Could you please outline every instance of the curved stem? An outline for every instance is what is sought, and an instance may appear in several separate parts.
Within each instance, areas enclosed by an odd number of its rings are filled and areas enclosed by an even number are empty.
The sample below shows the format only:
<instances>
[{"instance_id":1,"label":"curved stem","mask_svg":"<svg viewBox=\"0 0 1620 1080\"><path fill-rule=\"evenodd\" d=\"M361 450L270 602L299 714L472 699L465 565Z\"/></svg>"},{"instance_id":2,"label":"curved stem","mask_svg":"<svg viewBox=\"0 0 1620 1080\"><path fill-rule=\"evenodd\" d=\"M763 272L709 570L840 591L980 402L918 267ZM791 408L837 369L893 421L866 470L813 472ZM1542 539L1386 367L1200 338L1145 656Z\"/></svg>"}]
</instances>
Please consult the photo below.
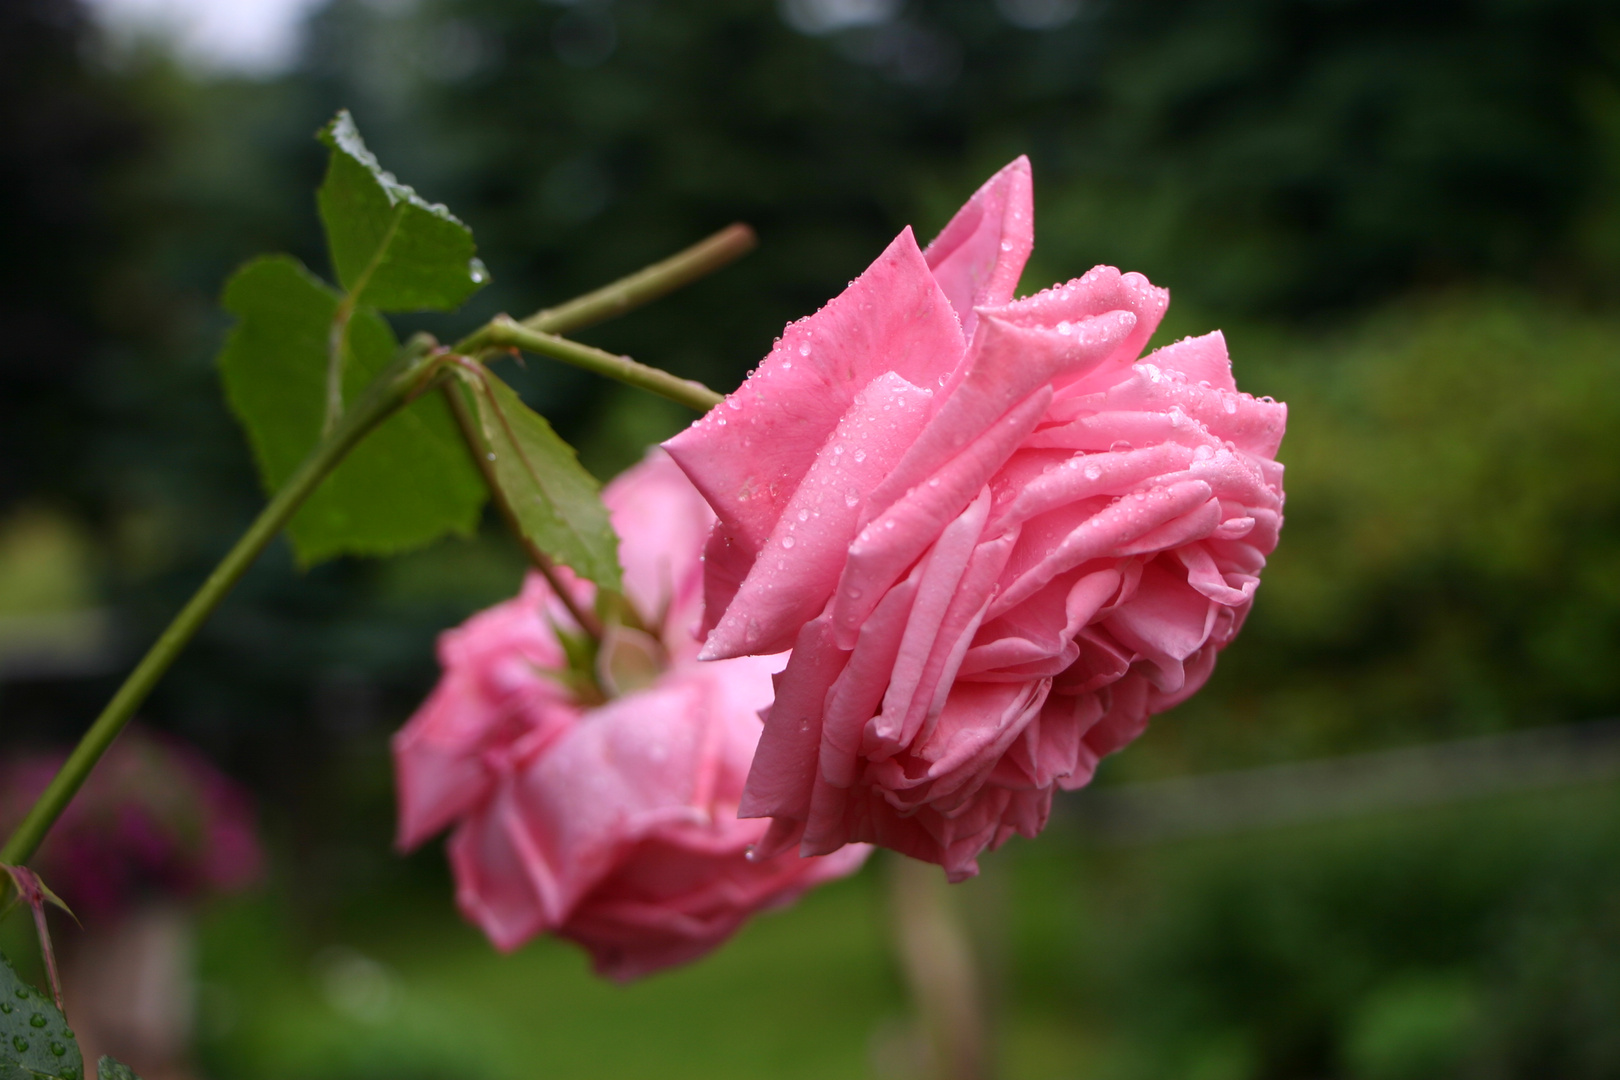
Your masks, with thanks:
<instances>
[{"instance_id":1,"label":"curved stem","mask_svg":"<svg viewBox=\"0 0 1620 1080\"><path fill-rule=\"evenodd\" d=\"M531 330L555 333L572 331L621 315L714 272L752 250L757 244L756 233L746 224L736 223L671 257L601 288L553 308L542 310L520 321Z\"/></svg>"},{"instance_id":2,"label":"curved stem","mask_svg":"<svg viewBox=\"0 0 1620 1080\"><path fill-rule=\"evenodd\" d=\"M317 445L167 627L112 698L0 851L0 863L21 864L28 860L101 757L189 641L267 545L350 449L375 427L432 384L439 357L426 355L424 343L414 342L339 421L330 436Z\"/></svg>"},{"instance_id":3,"label":"curved stem","mask_svg":"<svg viewBox=\"0 0 1620 1080\"><path fill-rule=\"evenodd\" d=\"M695 381L680 378L660 369L643 365L627 357L614 354L545 332L534 330L506 316L498 316L483 329L457 347L457 351L472 353L489 349L518 348L564 362L654 393L700 412L706 412L724 400L722 395Z\"/></svg>"}]
</instances>

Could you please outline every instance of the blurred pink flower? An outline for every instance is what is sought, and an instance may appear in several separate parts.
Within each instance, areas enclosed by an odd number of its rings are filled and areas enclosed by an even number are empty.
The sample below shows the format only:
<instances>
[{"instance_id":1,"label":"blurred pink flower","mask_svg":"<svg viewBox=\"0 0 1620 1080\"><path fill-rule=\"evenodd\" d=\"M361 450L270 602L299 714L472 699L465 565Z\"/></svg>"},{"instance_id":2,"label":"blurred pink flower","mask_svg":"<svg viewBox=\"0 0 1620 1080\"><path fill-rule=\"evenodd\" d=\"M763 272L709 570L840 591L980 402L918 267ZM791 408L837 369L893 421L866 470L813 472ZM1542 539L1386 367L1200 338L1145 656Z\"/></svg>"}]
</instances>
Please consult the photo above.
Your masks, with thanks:
<instances>
[{"instance_id":1,"label":"blurred pink flower","mask_svg":"<svg viewBox=\"0 0 1620 1080\"><path fill-rule=\"evenodd\" d=\"M172 738L131 727L113 744L59 819L30 865L83 919L108 922L148 898L187 898L205 893L238 891L257 880L263 870L263 855L255 835L253 810L248 795L193 749ZM0 765L0 832L10 833L65 761L64 753L24 755Z\"/></svg>"},{"instance_id":2,"label":"blurred pink flower","mask_svg":"<svg viewBox=\"0 0 1620 1080\"><path fill-rule=\"evenodd\" d=\"M399 844L408 849L453 824L449 848L460 908L500 949L512 950L539 933L555 933L584 945L601 973L623 981L700 956L726 940L754 911L789 902L816 884L854 872L869 853L863 846L814 860L787 853L755 861L747 854L767 830L764 822L737 819L736 810L781 657L746 658L698 665L695 628L701 607L702 547L714 516L668 456L656 450L603 492L620 540L626 595L656 639L632 631L610 634L612 644L657 663L649 684L594 706L583 702L565 674L569 663L557 631L574 625L543 577L531 574L520 596L474 617L440 638L441 683L394 740L400 807ZM591 588L568 578L580 601L591 602Z\"/></svg>"},{"instance_id":3,"label":"blurred pink flower","mask_svg":"<svg viewBox=\"0 0 1620 1080\"><path fill-rule=\"evenodd\" d=\"M976 873L979 851L1044 827L1054 789L1085 785L1101 757L1138 737L1150 716L1192 695L1241 624L1282 520L1282 467L1274 460L1287 418L1285 406L1237 392L1222 335L1212 332L1138 358L1168 305L1168 292L1108 266L1020 301L1012 296L1033 242L1030 167L1021 157L984 184L924 252L906 229L859 279L816 314L789 326L758 370L720 406L665 445L719 515L707 548L704 658L791 651L746 787L741 813L775 818L762 850L823 854L867 840L943 865L954 881Z\"/></svg>"}]
</instances>

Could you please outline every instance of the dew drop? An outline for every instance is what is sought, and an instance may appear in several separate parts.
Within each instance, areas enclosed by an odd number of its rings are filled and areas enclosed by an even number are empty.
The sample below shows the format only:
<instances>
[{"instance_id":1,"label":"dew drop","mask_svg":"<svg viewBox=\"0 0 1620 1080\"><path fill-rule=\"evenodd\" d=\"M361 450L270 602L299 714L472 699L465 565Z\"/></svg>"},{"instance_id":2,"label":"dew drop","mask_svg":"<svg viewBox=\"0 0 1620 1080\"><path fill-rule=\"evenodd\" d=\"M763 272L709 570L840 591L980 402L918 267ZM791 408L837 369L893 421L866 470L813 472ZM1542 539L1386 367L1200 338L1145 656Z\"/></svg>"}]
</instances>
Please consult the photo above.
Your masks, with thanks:
<instances>
[{"instance_id":1,"label":"dew drop","mask_svg":"<svg viewBox=\"0 0 1620 1080\"><path fill-rule=\"evenodd\" d=\"M1223 409L1228 414L1234 414L1237 410L1237 402L1229 396L1223 399Z\"/></svg>"},{"instance_id":2,"label":"dew drop","mask_svg":"<svg viewBox=\"0 0 1620 1080\"><path fill-rule=\"evenodd\" d=\"M850 490L845 493L845 501L846 507L853 508L860 502L860 496L856 491Z\"/></svg>"},{"instance_id":3,"label":"dew drop","mask_svg":"<svg viewBox=\"0 0 1620 1080\"><path fill-rule=\"evenodd\" d=\"M12 1037L12 1044L18 1053L27 1052L30 1044L27 1040L19 1035Z\"/></svg>"},{"instance_id":4,"label":"dew drop","mask_svg":"<svg viewBox=\"0 0 1620 1080\"><path fill-rule=\"evenodd\" d=\"M0 1014L10 1015L14 1011L14 1007L9 1002L0 1002Z\"/></svg>"},{"instance_id":5,"label":"dew drop","mask_svg":"<svg viewBox=\"0 0 1620 1080\"><path fill-rule=\"evenodd\" d=\"M781 544L784 549L790 549L794 547L795 543L795 538L790 535L782 537Z\"/></svg>"},{"instance_id":6,"label":"dew drop","mask_svg":"<svg viewBox=\"0 0 1620 1080\"><path fill-rule=\"evenodd\" d=\"M852 456L857 463L864 461L867 455L866 451L863 449L857 449Z\"/></svg>"},{"instance_id":7,"label":"dew drop","mask_svg":"<svg viewBox=\"0 0 1620 1080\"><path fill-rule=\"evenodd\" d=\"M62 1057L66 1055L67 1049L65 1045L54 1041L49 1044L49 1048L52 1054L57 1057Z\"/></svg>"},{"instance_id":8,"label":"dew drop","mask_svg":"<svg viewBox=\"0 0 1620 1080\"><path fill-rule=\"evenodd\" d=\"M1100 466L1095 463L1090 463L1084 466L1083 472L1086 479L1093 481L1100 479L1102 472Z\"/></svg>"},{"instance_id":9,"label":"dew drop","mask_svg":"<svg viewBox=\"0 0 1620 1080\"><path fill-rule=\"evenodd\" d=\"M797 518L800 523L805 522L809 520L810 514L808 508L802 508L798 511Z\"/></svg>"},{"instance_id":10,"label":"dew drop","mask_svg":"<svg viewBox=\"0 0 1620 1080\"><path fill-rule=\"evenodd\" d=\"M720 426L727 426L727 421L725 417L721 416L722 417L717 417L717 424Z\"/></svg>"},{"instance_id":11,"label":"dew drop","mask_svg":"<svg viewBox=\"0 0 1620 1080\"><path fill-rule=\"evenodd\" d=\"M841 444L835 444L833 448L833 452L835 456L843 455L845 447Z\"/></svg>"},{"instance_id":12,"label":"dew drop","mask_svg":"<svg viewBox=\"0 0 1620 1080\"><path fill-rule=\"evenodd\" d=\"M805 343L800 345L798 352L801 357L809 357L811 350L809 344Z\"/></svg>"},{"instance_id":13,"label":"dew drop","mask_svg":"<svg viewBox=\"0 0 1620 1080\"><path fill-rule=\"evenodd\" d=\"M29 1021L31 1026L37 1029L47 1027L48 1020L43 1014L37 1013L32 1015Z\"/></svg>"},{"instance_id":14,"label":"dew drop","mask_svg":"<svg viewBox=\"0 0 1620 1080\"><path fill-rule=\"evenodd\" d=\"M1111 452L1123 452L1133 450L1132 444L1126 440L1117 440L1111 444L1109 448Z\"/></svg>"}]
</instances>

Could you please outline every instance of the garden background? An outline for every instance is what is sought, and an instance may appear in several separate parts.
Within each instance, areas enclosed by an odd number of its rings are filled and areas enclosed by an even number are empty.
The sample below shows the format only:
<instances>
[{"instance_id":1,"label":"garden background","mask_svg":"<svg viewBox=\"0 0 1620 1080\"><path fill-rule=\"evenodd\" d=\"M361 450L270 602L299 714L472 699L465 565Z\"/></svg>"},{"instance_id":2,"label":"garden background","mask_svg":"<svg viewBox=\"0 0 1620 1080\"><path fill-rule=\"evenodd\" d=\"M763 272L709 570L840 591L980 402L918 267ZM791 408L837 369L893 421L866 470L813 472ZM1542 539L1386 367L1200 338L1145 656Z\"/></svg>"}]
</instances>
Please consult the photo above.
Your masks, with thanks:
<instances>
[{"instance_id":1,"label":"garden background","mask_svg":"<svg viewBox=\"0 0 1620 1080\"><path fill-rule=\"evenodd\" d=\"M1208 685L1062 805L1041 841L1014 841L960 892L993 987L1000 1063L1007 1078L1290 1080L1620 1076L1620 732L1594 722L1620 715L1620 14L1601 0L752 0L337 0L314 9L291 67L255 77L194 70L149 41L106 39L69 0L7 0L0 13L0 755L71 740L259 506L258 485L211 362L228 322L216 303L226 274L256 252L287 249L324 271L312 194L325 161L313 131L346 105L385 165L469 222L495 279L461 318L398 321L444 331L575 295L742 219L758 228L762 247L738 267L584 337L724 390L735 386L784 325L833 296L907 222L926 238L995 167L1028 152L1036 180L1036 248L1026 288L1113 263L1173 290L1161 341L1222 327L1243 388L1288 401L1288 523L1247 627ZM200 1070L216 1078L903 1077L905 1001L887 939L881 865L758 921L712 960L623 989L595 982L573 950L547 941L500 959L455 914L441 851L395 856L387 740L434 681L433 635L517 589L523 557L491 521L481 534L389 561L343 560L303 572L279 543L205 629L141 714L145 725L189 739L255 792L273 869L261 888L200 913ZM689 419L676 405L532 360L511 378L606 479ZM28 959L25 919L0 926L4 951Z\"/></svg>"}]
</instances>

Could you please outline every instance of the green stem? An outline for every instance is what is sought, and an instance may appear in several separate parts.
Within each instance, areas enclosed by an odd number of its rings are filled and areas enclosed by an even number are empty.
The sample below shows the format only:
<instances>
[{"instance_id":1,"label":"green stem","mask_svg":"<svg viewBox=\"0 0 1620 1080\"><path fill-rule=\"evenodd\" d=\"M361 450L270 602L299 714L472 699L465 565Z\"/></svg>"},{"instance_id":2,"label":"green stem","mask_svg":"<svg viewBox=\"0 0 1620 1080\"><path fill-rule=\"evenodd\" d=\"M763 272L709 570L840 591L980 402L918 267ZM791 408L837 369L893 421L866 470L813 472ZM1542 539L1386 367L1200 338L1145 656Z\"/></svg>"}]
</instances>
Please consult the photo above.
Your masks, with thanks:
<instances>
[{"instance_id":1,"label":"green stem","mask_svg":"<svg viewBox=\"0 0 1620 1080\"><path fill-rule=\"evenodd\" d=\"M268 544L340 460L366 434L432 384L443 354L429 355L425 342L415 340L342 417L328 438L318 444L156 641L84 736L0 852L0 863L22 864L32 857L43 839L96 764L188 642Z\"/></svg>"},{"instance_id":2,"label":"green stem","mask_svg":"<svg viewBox=\"0 0 1620 1080\"><path fill-rule=\"evenodd\" d=\"M272 539L349 450L380 423L435 383L446 352L431 352L431 339L415 339L346 412L341 410L341 338L344 320L338 320L330 347L325 424L321 441L183 608L128 677L0 851L0 863L19 865L27 861L110 745L193 636ZM522 348L569 362L704 411L721 401L721 396L698 384L605 352L556 337L552 331L576 329L622 314L720 268L753 248L756 237L746 225L733 225L668 259L558 307L541 311L520 323L502 315L451 350L464 356L504 348ZM600 622L589 612L575 612L582 628L601 634ZM550 563L541 552L530 551L544 573Z\"/></svg>"},{"instance_id":3,"label":"green stem","mask_svg":"<svg viewBox=\"0 0 1620 1080\"><path fill-rule=\"evenodd\" d=\"M558 360L659 395L700 412L706 412L725 399L699 382L680 378L662 370L643 365L627 357L614 354L548 333L534 330L506 316L498 316L484 328L456 347L457 352L469 355L501 348L516 348Z\"/></svg>"},{"instance_id":4,"label":"green stem","mask_svg":"<svg viewBox=\"0 0 1620 1080\"><path fill-rule=\"evenodd\" d=\"M566 333L621 315L714 272L752 250L758 241L750 226L741 223L731 225L671 257L606 286L554 308L546 309L521 320L522 325L532 330L554 333Z\"/></svg>"}]
</instances>

